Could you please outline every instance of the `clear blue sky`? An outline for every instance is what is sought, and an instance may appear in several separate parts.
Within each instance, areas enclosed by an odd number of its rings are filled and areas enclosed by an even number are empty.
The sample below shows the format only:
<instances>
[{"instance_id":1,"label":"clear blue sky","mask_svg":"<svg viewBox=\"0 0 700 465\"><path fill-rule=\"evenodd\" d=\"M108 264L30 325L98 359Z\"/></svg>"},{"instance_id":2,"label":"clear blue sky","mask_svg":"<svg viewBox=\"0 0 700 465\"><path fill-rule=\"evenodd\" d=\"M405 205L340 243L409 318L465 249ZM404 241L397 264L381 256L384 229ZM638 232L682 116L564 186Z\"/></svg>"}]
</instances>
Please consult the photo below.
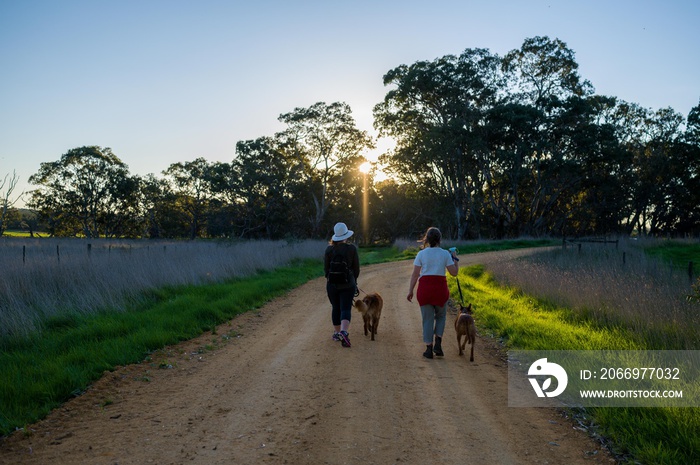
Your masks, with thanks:
<instances>
[{"instance_id":1,"label":"clear blue sky","mask_svg":"<svg viewBox=\"0 0 700 465\"><path fill-rule=\"evenodd\" d=\"M435 1L393 0L322 1L266 0L228 1L131 0L0 0L0 176L17 171L21 190L32 189L27 181L43 162L55 161L72 148L88 145L108 146L137 174L159 173L171 164L203 157L212 161L231 161L237 141L269 136L282 129L278 115L319 102L347 101L360 127L374 134L371 110L387 93L381 77L393 67L462 52L465 48L485 48L500 55L519 48L526 38L540 35L563 40L575 53L581 76L591 82L598 94L615 96L651 109L671 107L685 116L700 100L700 5L699 1L589 0Z\"/></svg>"}]
</instances>

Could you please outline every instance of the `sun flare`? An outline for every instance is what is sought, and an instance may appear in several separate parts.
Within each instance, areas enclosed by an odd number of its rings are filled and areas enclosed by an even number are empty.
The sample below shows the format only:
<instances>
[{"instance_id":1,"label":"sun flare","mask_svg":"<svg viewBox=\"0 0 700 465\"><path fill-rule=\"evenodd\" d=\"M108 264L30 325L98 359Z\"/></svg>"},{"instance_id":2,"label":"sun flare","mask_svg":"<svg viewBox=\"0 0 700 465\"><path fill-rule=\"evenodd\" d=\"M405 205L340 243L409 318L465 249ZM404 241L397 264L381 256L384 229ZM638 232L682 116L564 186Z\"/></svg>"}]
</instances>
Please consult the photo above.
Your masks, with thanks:
<instances>
[{"instance_id":1,"label":"sun flare","mask_svg":"<svg viewBox=\"0 0 700 465\"><path fill-rule=\"evenodd\" d=\"M377 140L377 145L374 149L368 150L362 154L366 161L359 166L359 171L364 174L371 174L371 178L373 182L380 182L391 178L393 177L389 175L382 169L386 166L378 161L381 155L391 152L395 148L396 143L392 138L386 137L382 137Z\"/></svg>"}]
</instances>

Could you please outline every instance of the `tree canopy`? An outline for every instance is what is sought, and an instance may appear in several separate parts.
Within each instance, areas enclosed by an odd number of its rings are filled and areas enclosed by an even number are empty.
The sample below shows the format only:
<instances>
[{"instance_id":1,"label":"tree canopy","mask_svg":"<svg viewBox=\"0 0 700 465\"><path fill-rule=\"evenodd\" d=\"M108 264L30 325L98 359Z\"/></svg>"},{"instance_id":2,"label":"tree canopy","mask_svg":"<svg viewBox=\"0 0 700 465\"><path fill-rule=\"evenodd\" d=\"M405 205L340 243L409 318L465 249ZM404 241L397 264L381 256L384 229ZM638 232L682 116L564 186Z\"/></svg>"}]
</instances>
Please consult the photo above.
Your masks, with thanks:
<instances>
[{"instance_id":1,"label":"tree canopy","mask_svg":"<svg viewBox=\"0 0 700 465\"><path fill-rule=\"evenodd\" d=\"M592 84L580 76L574 51L558 39L536 37L526 39L520 48L501 57L485 49L466 49L462 53L395 67L383 75L387 95L374 108L374 124L380 136L393 137L397 145L379 158L390 178L378 182L358 169L376 142L356 125L349 104L320 102L278 116L285 127L281 132L237 143L231 163L210 162L203 158L170 164L160 175L135 176L110 149L93 146L71 149L57 161L44 163L28 181L37 186L28 205L38 211L52 234L117 237L231 237L250 238L327 237L336 221L359 225L363 217L369 219L362 241L390 241L401 236L417 236L429 225L440 226L445 236L454 239L617 234L700 235L700 102L685 118L671 108L652 110L611 96L597 95Z\"/></svg>"},{"instance_id":2,"label":"tree canopy","mask_svg":"<svg viewBox=\"0 0 700 465\"><path fill-rule=\"evenodd\" d=\"M39 186L32 194L30 206L40 211L48 220L51 233L55 235L74 235L80 233L86 237L119 236L127 233L124 228L125 216L135 200L137 183L129 174L127 166L108 148L89 146L69 150L58 161L42 163L38 172L30 177L29 181Z\"/></svg>"}]
</instances>

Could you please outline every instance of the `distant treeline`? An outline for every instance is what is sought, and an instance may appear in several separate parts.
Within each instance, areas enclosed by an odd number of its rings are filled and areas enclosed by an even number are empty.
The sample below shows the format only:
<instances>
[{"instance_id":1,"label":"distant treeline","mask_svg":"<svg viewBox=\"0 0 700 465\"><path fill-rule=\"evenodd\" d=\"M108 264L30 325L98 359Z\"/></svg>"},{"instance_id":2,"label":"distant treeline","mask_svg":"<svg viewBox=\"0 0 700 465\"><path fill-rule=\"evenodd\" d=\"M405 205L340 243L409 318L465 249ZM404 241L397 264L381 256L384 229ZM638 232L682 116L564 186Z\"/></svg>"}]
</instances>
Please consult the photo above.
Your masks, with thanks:
<instances>
[{"instance_id":1,"label":"distant treeline","mask_svg":"<svg viewBox=\"0 0 700 465\"><path fill-rule=\"evenodd\" d=\"M591 84L579 75L574 52L559 40L536 36L525 40L521 48L499 57L486 49L467 49L463 53L396 67L383 77L388 93L374 108L375 129L396 141L396 146L379 159L389 178L380 182L360 170L366 151L375 145L370 135L358 129L347 104L321 102L279 116L286 129L276 134L239 142L231 163L210 162L202 158L170 165L160 175L134 176L112 150L94 146L71 149L57 161L46 163L28 180L37 187L29 196L28 206L39 214L38 218L54 236L174 238L178 237L325 238L338 220L348 223L362 241L390 241L398 237L416 236L429 225L439 226L446 236L454 239L618 234L700 235L700 102L685 118L671 108L653 111L611 96L596 95ZM368 222L362 223L366 207Z\"/></svg>"}]
</instances>

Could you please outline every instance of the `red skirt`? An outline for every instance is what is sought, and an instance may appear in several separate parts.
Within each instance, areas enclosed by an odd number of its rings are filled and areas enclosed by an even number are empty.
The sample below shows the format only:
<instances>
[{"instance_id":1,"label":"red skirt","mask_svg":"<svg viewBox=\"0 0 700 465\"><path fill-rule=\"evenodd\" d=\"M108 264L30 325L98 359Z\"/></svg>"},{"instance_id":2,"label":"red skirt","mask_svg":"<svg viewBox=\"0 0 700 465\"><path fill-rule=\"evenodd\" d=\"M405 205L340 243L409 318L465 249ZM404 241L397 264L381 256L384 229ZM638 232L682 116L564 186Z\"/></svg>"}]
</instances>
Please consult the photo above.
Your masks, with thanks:
<instances>
[{"instance_id":1,"label":"red skirt","mask_svg":"<svg viewBox=\"0 0 700 465\"><path fill-rule=\"evenodd\" d=\"M419 280L416 296L420 306L427 305L444 306L447 302L450 296L446 276L434 275L423 275Z\"/></svg>"}]
</instances>

